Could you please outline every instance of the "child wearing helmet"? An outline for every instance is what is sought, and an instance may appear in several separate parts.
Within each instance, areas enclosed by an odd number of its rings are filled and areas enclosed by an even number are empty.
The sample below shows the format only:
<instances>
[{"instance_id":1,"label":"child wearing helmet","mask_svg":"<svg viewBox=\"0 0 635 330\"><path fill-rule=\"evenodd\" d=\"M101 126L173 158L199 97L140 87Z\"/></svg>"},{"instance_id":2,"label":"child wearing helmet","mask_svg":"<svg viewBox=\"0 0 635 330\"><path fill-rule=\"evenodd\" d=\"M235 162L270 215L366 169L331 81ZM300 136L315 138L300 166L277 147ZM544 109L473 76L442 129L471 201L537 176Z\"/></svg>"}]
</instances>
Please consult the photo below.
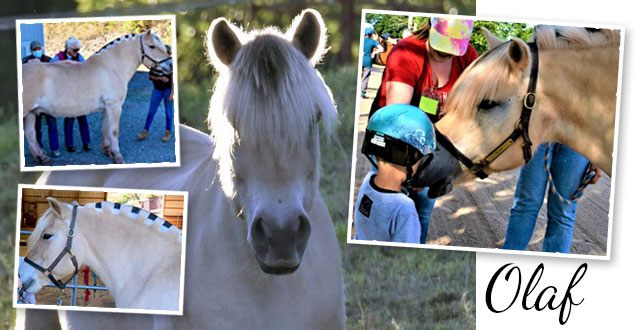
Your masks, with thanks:
<instances>
[{"instance_id":1,"label":"child wearing helmet","mask_svg":"<svg viewBox=\"0 0 635 330\"><path fill-rule=\"evenodd\" d=\"M370 109L369 118L379 109L387 105L404 103L416 106L428 114L433 123L437 121L444 115L443 108L448 94L461 74L478 56L476 50L468 43L473 27L473 21L465 19L437 18L432 17L423 27L402 40L393 47L386 61L386 65L378 91ZM428 228L436 199L427 197L428 188L424 188L421 192L409 194L414 201L417 209L421 226L421 244L426 242Z\"/></svg>"},{"instance_id":2,"label":"child wearing helmet","mask_svg":"<svg viewBox=\"0 0 635 330\"><path fill-rule=\"evenodd\" d=\"M367 127L361 152L366 155L377 170L368 172L359 191L355 209L355 239L413 243L419 243L421 230L416 209L413 200L409 198L403 190L418 170L424 170L431 160L436 146L434 128L427 116L417 107L404 104L394 104L378 110L370 120Z\"/></svg>"}]
</instances>

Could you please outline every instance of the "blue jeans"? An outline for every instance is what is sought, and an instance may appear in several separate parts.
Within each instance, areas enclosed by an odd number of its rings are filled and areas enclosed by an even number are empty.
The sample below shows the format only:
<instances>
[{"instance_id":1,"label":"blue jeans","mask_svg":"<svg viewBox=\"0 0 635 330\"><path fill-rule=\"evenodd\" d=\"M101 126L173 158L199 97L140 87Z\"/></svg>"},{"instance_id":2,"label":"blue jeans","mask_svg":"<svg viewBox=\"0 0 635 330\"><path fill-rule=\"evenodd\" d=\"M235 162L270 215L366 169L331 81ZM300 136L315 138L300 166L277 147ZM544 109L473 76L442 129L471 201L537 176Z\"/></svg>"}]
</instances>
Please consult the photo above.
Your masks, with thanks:
<instances>
[{"instance_id":1,"label":"blue jeans","mask_svg":"<svg viewBox=\"0 0 635 330\"><path fill-rule=\"evenodd\" d=\"M56 118L43 113L43 114L37 116L35 124L36 138L40 146L43 147L42 138L41 125L42 127L41 120L43 116L46 119L48 128L49 144L51 151L55 151L59 150L59 146L57 125Z\"/></svg>"},{"instance_id":2,"label":"blue jeans","mask_svg":"<svg viewBox=\"0 0 635 330\"><path fill-rule=\"evenodd\" d=\"M79 127L80 133L81 138L83 145L90 145L90 137L88 123L86 116L78 116L77 119ZM65 143L66 147L72 147L74 143L73 140L73 129L75 117L64 118Z\"/></svg>"},{"instance_id":3,"label":"blue jeans","mask_svg":"<svg viewBox=\"0 0 635 330\"><path fill-rule=\"evenodd\" d=\"M372 67L362 67L362 95L365 95L368 84L369 79L372 69Z\"/></svg>"},{"instance_id":4,"label":"blue jeans","mask_svg":"<svg viewBox=\"0 0 635 330\"><path fill-rule=\"evenodd\" d=\"M420 192L409 195L413 200L418 213L419 219L421 226L421 232L420 243L425 245L429 225L431 216L434 206L436 199L430 199L427 195L429 188L427 187Z\"/></svg>"},{"instance_id":5,"label":"blue jeans","mask_svg":"<svg viewBox=\"0 0 635 330\"><path fill-rule=\"evenodd\" d=\"M174 111L174 102L168 100L172 90L172 87L162 91L155 88L152 92L151 97L150 104L148 112L144 129L148 131L150 127L157 110L162 100L163 100L165 108L166 122L166 130L170 131L172 130Z\"/></svg>"},{"instance_id":6,"label":"blue jeans","mask_svg":"<svg viewBox=\"0 0 635 330\"><path fill-rule=\"evenodd\" d=\"M545 168L544 156L547 152L551 153L550 162L551 166L550 170L556 190L565 198L571 198L583 178L584 173L589 162L583 156L563 144L552 143L548 151L545 143L538 147L531 161L521 168L519 175L506 234L503 245L503 249L525 250L530 242L535 226L537 217L543 203L548 178ZM570 204L563 202L549 188L547 207L547 226L542 248L543 252L553 252L568 253L572 242L577 204L576 200Z\"/></svg>"}]
</instances>

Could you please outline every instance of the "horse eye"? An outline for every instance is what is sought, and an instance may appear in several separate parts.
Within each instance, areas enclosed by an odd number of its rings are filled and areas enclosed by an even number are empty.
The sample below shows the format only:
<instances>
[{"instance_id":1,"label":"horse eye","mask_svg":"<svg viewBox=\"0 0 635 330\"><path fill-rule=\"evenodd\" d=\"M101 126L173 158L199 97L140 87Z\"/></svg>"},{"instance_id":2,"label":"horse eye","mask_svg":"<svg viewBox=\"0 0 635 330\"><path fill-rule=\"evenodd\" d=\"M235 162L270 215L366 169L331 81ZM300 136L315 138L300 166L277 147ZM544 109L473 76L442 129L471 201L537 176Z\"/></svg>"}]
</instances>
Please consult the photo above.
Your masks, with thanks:
<instances>
[{"instance_id":1,"label":"horse eye","mask_svg":"<svg viewBox=\"0 0 635 330\"><path fill-rule=\"evenodd\" d=\"M501 104L495 101L485 99L481 101L478 107L479 110L489 110L500 105Z\"/></svg>"},{"instance_id":2,"label":"horse eye","mask_svg":"<svg viewBox=\"0 0 635 330\"><path fill-rule=\"evenodd\" d=\"M50 239L52 236L51 234L46 233L44 234L43 235L43 239L46 240Z\"/></svg>"},{"instance_id":3,"label":"horse eye","mask_svg":"<svg viewBox=\"0 0 635 330\"><path fill-rule=\"evenodd\" d=\"M155 49L155 46L151 45L147 46L151 49Z\"/></svg>"}]
</instances>

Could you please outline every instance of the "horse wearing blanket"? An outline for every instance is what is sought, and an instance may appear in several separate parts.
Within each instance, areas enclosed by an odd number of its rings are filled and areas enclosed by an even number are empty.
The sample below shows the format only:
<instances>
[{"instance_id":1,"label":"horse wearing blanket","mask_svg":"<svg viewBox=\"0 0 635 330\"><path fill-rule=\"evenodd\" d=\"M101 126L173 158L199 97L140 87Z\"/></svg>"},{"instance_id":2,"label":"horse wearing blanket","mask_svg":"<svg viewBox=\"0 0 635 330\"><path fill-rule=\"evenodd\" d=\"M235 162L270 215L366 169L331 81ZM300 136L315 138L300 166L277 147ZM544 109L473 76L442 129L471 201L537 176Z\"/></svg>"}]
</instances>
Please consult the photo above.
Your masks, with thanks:
<instances>
[{"instance_id":1,"label":"horse wearing blanket","mask_svg":"<svg viewBox=\"0 0 635 330\"><path fill-rule=\"evenodd\" d=\"M35 122L37 114L44 113L54 117L75 117L101 111L103 119L102 128L102 151L116 163L124 163L124 158L120 152L118 139L120 118L127 91L127 85L141 63L162 72L172 72L172 62L160 38L149 30L142 34L130 34L112 41L81 64L68 63L68 61L50 63L30 62L22 66L22 82L23 126L29 149L34 158L41 164L50 164L50 159L36 141Z\"/></svg>"},{"instance_id":2,"label":"horse wearing blanket","mask_svg":"<svg viewBox=\"0 0 635 330\"><path fill-rule=\"evenodd\" d=\"M313 66L325 51L325 28L319 13L306 9L284 34L272 28L247 34L221 18L213 22L208 33L208 47L212 62L220 73L210 105L209 121L213 138L185 126L181 128L181 168L130 169L113 171L54 172L40 180L52 184L147 188L189 191L187 254L183 316L109 315L74 312L62 313L61 322L75 329L116 327L130 329L341 329L345 327L344 299L339 248L332 222L318 189L320 156L318 126L320 119L328 130L334 123L337 115L330 91ZM34 327L55 322L39 311L37 318L26 322Z\"/></svg>"}]
</instances>

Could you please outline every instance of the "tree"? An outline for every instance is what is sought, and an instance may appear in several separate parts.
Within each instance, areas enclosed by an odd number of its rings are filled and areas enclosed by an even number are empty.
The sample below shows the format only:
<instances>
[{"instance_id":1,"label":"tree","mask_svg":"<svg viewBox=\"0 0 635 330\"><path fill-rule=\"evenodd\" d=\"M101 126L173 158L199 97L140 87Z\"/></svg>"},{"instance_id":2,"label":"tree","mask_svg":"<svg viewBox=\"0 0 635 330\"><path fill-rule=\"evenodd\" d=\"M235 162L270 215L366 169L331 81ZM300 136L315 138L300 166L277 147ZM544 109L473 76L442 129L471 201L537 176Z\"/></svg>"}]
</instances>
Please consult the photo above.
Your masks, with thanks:
<instances>
[{"instance_id":1,"label":"tree","mask_svg":"<svg viewBox=\"0 0 635 330\"><path fill-rule=\"evenodd\" d=\"M474 22L473 31L470 39L470 43L476 50L479 55L480 55L488 50L488 46L487 41L481 29L485 28L498 37L503 40L508 40L514 37L519 38L527 42L533 34L533 26L523 23L510 23L504 22L482 21L478 20Z\"/></svg>"}]
</instances>

